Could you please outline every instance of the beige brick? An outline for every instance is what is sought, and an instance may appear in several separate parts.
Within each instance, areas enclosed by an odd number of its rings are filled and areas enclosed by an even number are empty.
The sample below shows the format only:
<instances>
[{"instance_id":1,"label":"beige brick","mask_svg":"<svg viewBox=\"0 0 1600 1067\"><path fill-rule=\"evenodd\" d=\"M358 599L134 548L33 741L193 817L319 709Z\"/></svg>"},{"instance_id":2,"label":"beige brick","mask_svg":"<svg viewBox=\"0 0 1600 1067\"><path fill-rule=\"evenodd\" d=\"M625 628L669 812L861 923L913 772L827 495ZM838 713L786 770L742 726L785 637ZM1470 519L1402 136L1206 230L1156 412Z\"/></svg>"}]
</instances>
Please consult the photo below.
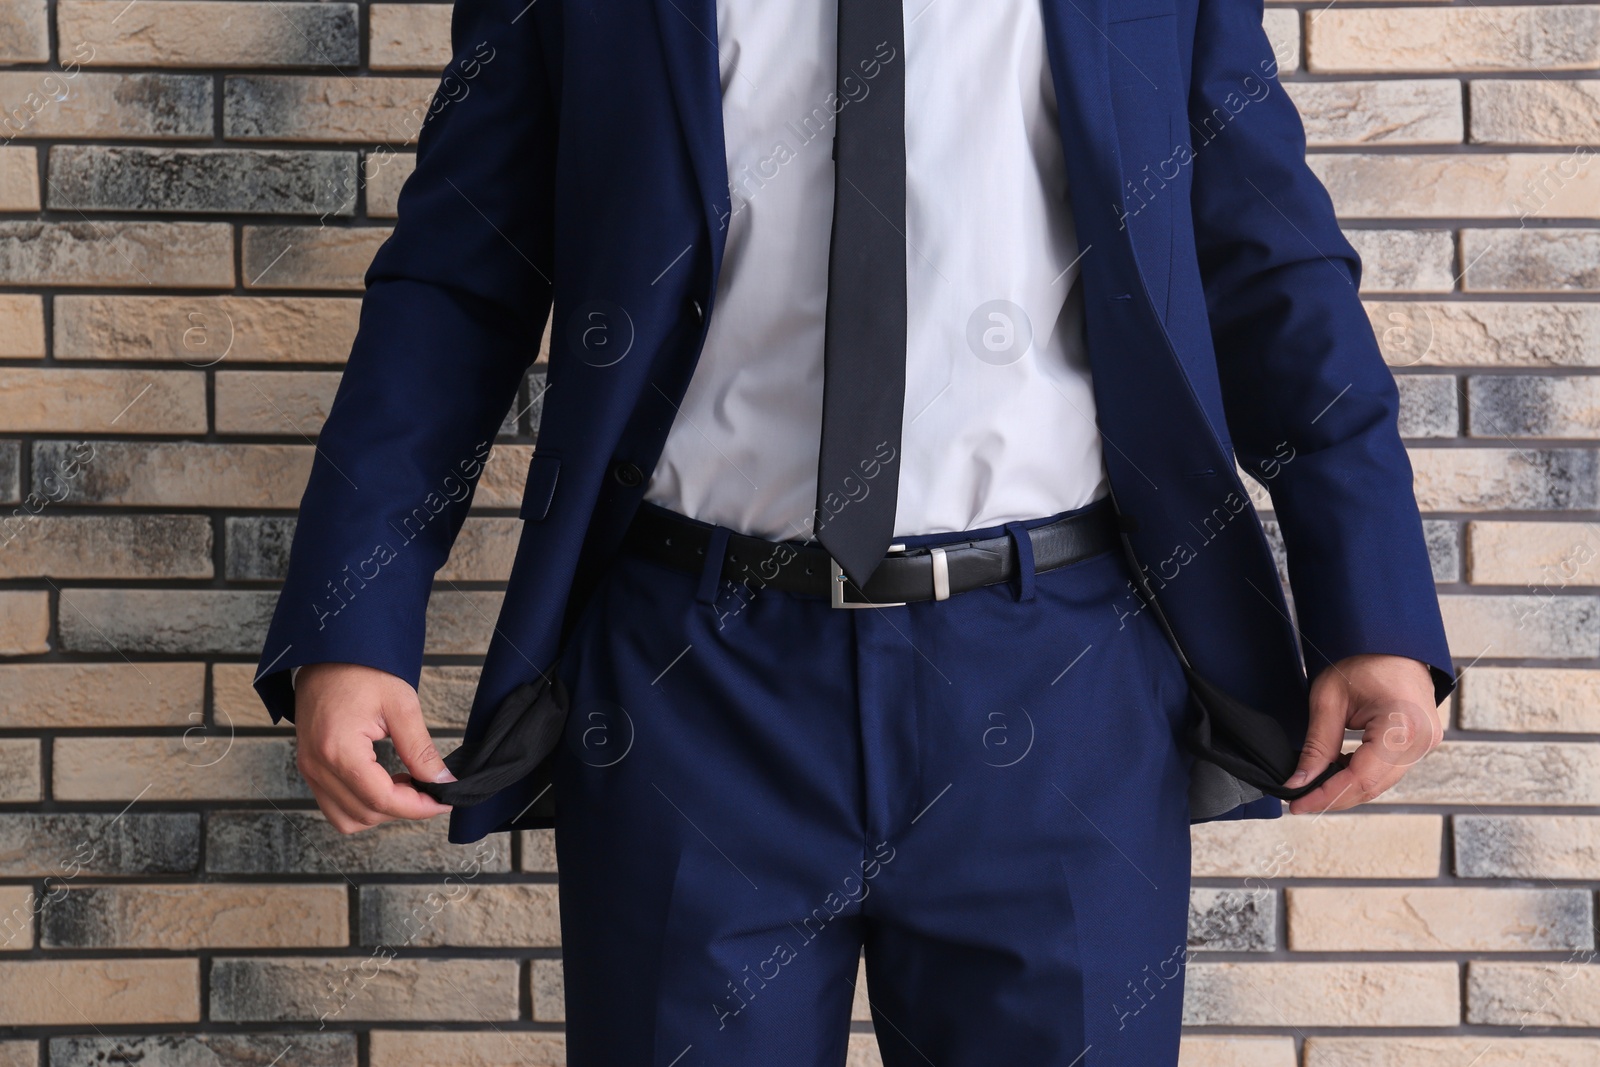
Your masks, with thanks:
<instances>
[{"instance_id":1,"label":"beige brick","mask_svg":"<svg viewBox=\"0 0 1600 1067\"><path fill-rule=\"evenodd\" d=\"M42 358L45 354L42 297L30 294L0 294L0 358Z\"/></svg>"},{"instance_id":2,"label":"beige brick","mask_svg":"<svg viewBox=\"0 0 1600 1067\"><path fill-rule=\"evenodd\" d=\"M1535 1037L1521 1034L1505 1037L1485 1035L1434 1037L1399 1035L1379 1038L1311 1036L1306 1040L1305 1067L1596 1067L1600 1062L1600 1039Z\"/></svg>"},{"instance_id":3,"label":"beige brick","mask_svg":"<svg viewBox=\"0 0 1600 1067\"><path fill-rule=\"evenodd\" d=\"M425 666L422 670L418 691L427 724L438 740L441 733L464 730L479 674L477 666ZM257 670L254 664L213 664L212 669L213 706L220 722L254 726L267 725L268 714L251 684Z\"/></svg>"},{"instance_id":4,"label":"beige brick","mask_svg":"<svg viewBox=\"0 0 1600 1067\"><path fill-rule=\"evenodd\" d=\"M39 654L49 651L49 627L50 621L48 595L46 591L12 591L0 590L0 655L18 655Z\"/></svg>"},{"instance_id":5,"label":"beige brick","mask_svg":"<svg viewBox=\"0 0 1600 1067\"><path fill-rule=\"evenodd\" d=\"M92 63L123 66L213 67L260 66L355 66L359 58L355 3L289 3L222 0L144 0L131 6L120 0L61 0L57 7L57 28L62 41L89 41L94 47Z\"/></svg>"},{"instance_id":6,"label":"beige brick","mask_svg":"<svg viewBox=\"0 0 1600 1067\"><path fill-rule=\"evenodd\" d=\"M109 371L60 368L0 368L0 422L13 432L198 434L206 431L205 375L196 371Z\"/></svg>"},{"instance_id":7,"label":"beige brick","mask_svg":"<svg viewBox=\"0 0 1600 1067\"><path fill-rule=\"evenodd\" d=\"M41 760L41 742L32 738L0 738L0 803L17 803L36 802L42 799Z\"/></svg>"},{"instance_id":8,"label":"beige brick","mask_svg":"<svg viewBox=\"0 0 1600 1067\"><path fill-rule=\"evenodd\" d=\"M371 1031L369 1067L410 1067L417 1063L449 1063L453 1067L563 1067L567 1062L564 1034L523 1030L445 1031L376 1029ZM462 1017L478 1019L477 1015L464 1013Z\"/></svg>"},{"instance_id":9,"label":"beige brick","mask_svg":"<svg viewBox=\"0 0 1600 1067\"><path fill-rule=\"evenodd\" d=\"M1472 962L1467 969L1467 1022L1500 1026L1600 1027L1600 971L1593 952L1578 952L1557 963Z\"/></svg>"},{"instance_id":10,"label":"beige brick","mask_svg":"<svg viewBox=\"0 0 1600 1067\"><path fill-rule=\"evenodd\" d=\"M1263 880L1291 878L1435 878L1441 869L1443 817L1432 815L1361 815L1286 816L1270 820L1240 820L1196 824L1191 827L1192 871L1195 877L1247 878L1253 887Z\"/></svg>"},{"instance_id":11,"label":"beige brick","mask_svg":"<svg viewBox=\"0 0 1600 1067\"><path fill-rule=\"evenodd\" d=\"M234 284L232 225L227 223L99 220L66 222L0 221L0 284L70 286L160 286L178 288L228 288Z\"/></svg>"},{"instance_id":12,"label":"beige brick","mask_svg":"<svg viewBox=\"0 0 1600 1067\"><path fill-rule=\"evenodd\" d=\"M415 168L415 154L399 152L368 153L363 162L366 187L366 206L368 218L396 218L398 213L398 198L402 187Z\"/></svg>"},{"instance_id":13,"label":"beige brick","mask_svg":"<svg viewBox=\"0 0 1600 1067\"><path fill-rule=\"evenodd\" d=\"M1461 84L1453 79L1420 80L1291 82L1284 85L1302 116L1309 143L1316 146L1459 144L1465 139Z\"/></svg>"},{"instance_id":14,"label":"beige brick","mask_svg":"<svg viewBox=\"0 0 1600 1067\"><path fill-rule=\"evenodd\" d=\"M486 651L504 594L497 591L462 591L436 587L431 596L427 614L427 651L442 655L483 655Z\"/></svg>"},{"instance_id":15,"label":"beige brick","mask_svg":"<svg viewBox=\"0 0 1600 1067\"><path fill-rule=\"evenodd\" d=\"M42 943L45 948L92 949L160 949L177 951L207 949L334 947L349 945L347 892L342 884L297 884L249 885L216 883L203 885L98 885L66 888L41 912Z\"/></svg>"},{"instance_id":16,"label":"beige brick","mask_svg":"<svg viewBox=\"0 0 1600 1067\"><path fill-rule=\"evenodd\" d=\"M38 1067L39 1063L38 1042L34 1040L0 1040L0 1067Z\"/></svg>"},{"instance_id":17,"label":"beige brick","mask_svg":"<svg viewBox=\"0 0 1600 1067\"><path fill-rule=\"evenodd\" d=\"M1401 782L1378 798L1375 803L1502 805L1600 805L1600 744L1577 742L1509 742L1447 741L1411 768Z\"/></svg>"},{"instance_id":18,"label":"beige brick","mask_svg":"<svg viewBox=\"0 0 1600 1067\"><path fill-rule=\"evenodd\" d=\"M1445 595L1439 601L1452 654L1459 659L1530 657L1557 659L1586 659L1600 653L1600 600L1587 596L1557 596L1542 592L1537 595Z\"/></svg>"},{"instance_id":19,"label":"beige brick","mask_svg":"<svg viewBox=\"0 0 1600 1067\"><path fill-rule=\"evenodd\" d=\"M1294 951L1477 952L1510 951L1549 951L1593 948L1592 896L1582 889L1512 889L1461 887L1290 887L1285 892L1288 915L1289 948Z\"/></svg>"},{"instance_id":20,"label":"beige brick","mask_svg":"<svg viewBox=\"0 0 1600 1067\"><path fill-rule=\"evenodd\" d=\"M1414 472L1414 490L1423 511L1546 510L1591 509L1600 493L1600 471L1596 467L1593 453L1578 450L1479 448L1410 448L1409 455Z\"/></svg>"},{"instance_id":21,"label":"beige brick","mask_svg":"<svg viewBox=\"0 0 1600 1067\"><path fill-rule=\"evenodd\" d=\"M35 916L38 908L32 887L27 885L0 885L0 952L25 952L34 947ZM0 1049L0 1067L7 1064L4 1051Z\"/></svg>"},{"instance_id":22,"label":"beige brick","mask_svg":"<svg viewBox=\"0 0 1600 1067\"><path fill-rule=\"evenodd\" d=\"M1540 6L1453 7L1445 9L1326 9L1308 21L1309 69L1314 72L1492 71L1503 70L1573 70L1600 67L1600 7L1576 4Z\"/></svg>"},{"instance_id":23,"label":"beige brick","mask_svg":"<svg viewBox=\"0 0 1600 1067\"><path fill-rule=\"evenodd\" d=\"M1363 963L1298 962L1294 963L1194 963L1188 967L1184 1008L1185 1024L1205 1026L1450 1026L1459 1023L1460 1003L1457 964L1447 962Z\"/></svg>"},{"instance_id":24,"label":"beige brick","mask_svg":"<svg viewBox=\"0 0 1600 1067\"><path fill-rule=\"evenodd\" d=\"M203 516L120 515L114 516L61 516L45 514L18 521L0 518L0 572L0 579L39 576L66 578L211 578L211 522ZM0 390L5 375L0 374Z\"/></svg>"},{"instance_id":25,"label":"beige brick","mask_svg":"<svg viewBox=\"0 0 1600 1067\"><path fill-rule=\"evenodd\" d=\"M1506 154L1362 154L1325 153L1308 156L1307 163L1327 187L1339 215L1344 218L1593 218L1600 217L1600 169L1569 154L1510 153Z\"/></svg>"},{"instance_id":26,"label":"beige brick","mask_svg":"<svg viewBox=\"0 0 1600 1067\"><path fill-rule=\"evenodd\" d=\"M1465 878L1525 878L1600 881L1600 817L1577 815L1454 815L1455 874Z\"/></svg>"},{"instance_id":27,"label":"beige brick","mask_svg":"<svg viewBox=\"0 0 1600 1067\"><path fill-rule=\"evenodd\" d=\"M319 432L330 407L341 376L339 372L287 371L220 371L215 376L216 432L291 436L308 439Z\"/></svg>"},{"instance_id":28,"label":"beige brick","mask_svg":"<svg viewBox=\"0 0 1600 1067\"><path fill-rule=\"evenodd\" d=\"M1301 32L1299 12L1286 10L1269 10L1264 12L1263 27L1267 34L1280 76L1294 73L1300 69L1301 53Z\"/></svg>"},{"instance_id":29,"label":"beige brick","mask_svg":"<svg viewBox=\"0 0 1600 1067\"><path fill-rule=\"evenodd\" d=\"M515 960L483 959L396 958L377 952L367 956L272 958L217 958L211 969L211 1019L230 1022L309 1020L323 1019L338 1024L367 1020L441 1021L472 1020L485 1023L518 1019L518 964ZM413 1030L406 1033L406 1064L438 1062L460 1067L475 1062L466 1051L468 1033ZM510 1048L507 1032L490 1031L493 1041ZM399 1062L392 1058L380 1059L375 1033L372 1064ZM421 1040L433 1035L448 1040L435 1046ZM541 1062L524 1057L514 1062L524 1064Z\"/></svg>"},{"instance_id":30,"label":"beige brick","mask_svg":"<svg viewBox=\"0 0 1600 1067\"><path fill-rule=\"evenodd\" d=\"M1471 117L1471 140L1476 143L1514 145L1593 145L1600 140L1600 80L1531 78L1514 80L1476 79L1469 82Z\"/></svg>"},{"instance_id":31,"label":"beige brick","mask_svg":"<svg viewBox=\"0 0 1600 1067\"><path fill-rule=\"evenodd\" d=\"M177 360L199 367L212 367L226 360L258 362L344 362L357 330L360 299L346 298L262 297L158 297L91 295L62 295L54 300L54 344L57 357L84 360Z\"/></svg>"},{"instance_id":32,"label":"beige brick","mask_svg":"<svg viewBox=\"0 0 1600 1067\"><path fill-rule=\"evenodd\" d=\"M522 528L522 520L513 518L472 518L465 523L453 546L448 562L438 573L438 579L444 581L505 581L509 576Z\"/></svg>"},{"instance_id":33,"label":"beige brick","mask_svg":"<svg viewBox=\"0 0 1600 1067\"><path fill-rule=\"evenodd\" d=\"M0 10L0 63L24 63L47 62L50 58L47 5L47 0L9 0Z\"/></svg>"},{"instance_id":34,"label":"beige brick","mask_svg":"<svg viewBox=\"0 0 1600 1067\"><path fill-rule=\"evenodd\" d=\"M485 464L473 500L473 508L515 508L520 504L533 451L532 446L508 444L495 444Z\"/></svg>"},{"instance_id":35,"label":"beige brick","mask_svg":"<svg viewBox=\"0 0 1600 1067\"><path fill-rule=\"evenodd\" d=\"M1579 229L1577 228L1464 229L1461 236L1462 260L1468 265L1463 277L1464 291L1557 292L1600 290L1600 231Z\"/></svg>"},{"instance_id":36,"label":"beige brick","mask_svg":"<svg viewBox=\"0 0 1600 1067\"><path fill-rule=\"evenodd\" d=\"M1423 366L1506 367L1580 367L1600 365L1600 304L1572 303L1463 301L1453 302L1404 301L1369 301L1365 306L1387 362L1394 367Z\"/></svg>"},{"instance_id":37,"label":"beige brick","mask_svg":"<svg viewBox=\"0 0 1600 1067\"><path fill-rule=\"evenodd\" d=\"M1461 680L1460 726L1473 730L1568 733L1600 733L1600 670L1478 666L1464 673Z\"/></svg>"},{"instance_id":38,"label":"beige brick","mask_svg":"<svg viewBox=\"0 0 1600 1067\"><path fill-rule=\"evenodd\" d=\"M520 869L524 871L544 873L557 873L557 859L554 842L554 832L550 829L520 831L522 843L522 851Z\"/></svg>"},{"instance_id":39,"label":"beige brick","mask_svg":"<svg viewBox=\"0 0 1600 1067\"><path fill-rule=\"evenodd\" d=\"M106 738L73 736L54 739L52 795L59 800L223 800L300 799L312 796L294 764L294 742L286 737L238 737L227 723L211 730L192 730L180 736Z\"/></svg>"},{"instance_id":40,"label":"beige brick","mask_svg":"<svg viewBox=\"0 0 1600 1067\"><path fill-rule=\"evenodd\" d=\"M565 1022L565 1006L564 971L561 959L533 959L529 971L530 998L532 1005L532 1019L541 1022Z\"/></svg>"},{"instance_id":41,"label":"beige brick","mask_svg":"<svg viewBox=\"0 0 1600 1067\"><path fill-rule=\"evenodd\" d=\"M204 666L199 663L81 663L69 664L41 663L33 664L0 664L0 692L6 695L0 703L0 729L50 729L84 727L182 727L199 723L203 708Z\"/></svg>"},{"instance_id":42,"label":"beige brick","mask_svg":"<svg viewBox=\"0 0 1600 1067\"><path fill-rule=\"evenodd\" d=\"M360 291L364 289L364 275L379 247L388 237L390 229L377 227L331 228L282 226L245 226L243 241L243 270L246 286L255 289L301 288Z\"/></svg>"},{"instance_id":43,"label":"beige brick","mask_svg":"<svg viewBox=\"0 0 1600 1067\"><path fill-rule=\"evenodd\" d=\"M71 68L64 72L42 71L0 72L0 99L20 108L21 114L12 112L10 125L0 125L0 135L34 138L71 138L210 139L213 125L212 78L197 74L147 73L94 73Z\"/></svg>"},{"instance_id":44,"label":"beige brick","mask_svg":"<svg viewBox=\"0 0 1600 1067\"><path fill-rule=\"evenodd\" d=\"M414 143L427 115L439 77L415 78L394 77L362 78L253 74L229 76L225 86L224 135L229 139L269 139L275 141L376 143L395 148Z\"/></svg>"},{"instance_id":45,"label":"beige brick","mask_svg":"<svg viewBox=\"0 0 1600 1067\"><path fill-rule=\"evenodd\" d=\"M1600 528L1588 523L1475 521L1468 524L1468 581L1476 584L1533 586L1538 593L1556 592L1571 586L1600 586Z\"/></svg>"},{"instance_id":46,"label":"beige brick","mask_svg":"<svg viewBox=\"0 0 1600 1067\"><path fill-rule=\"evenodd\" d=\"M870 1034L851 1033L848 1038L846 1059L844 1067L882 1067L882 1059L874 1036Z\"/></svg>"},{"instance_id":47,"label":"beige brick","mask_svg":"<svg viewBox=\"0 0 1600 1067\"><path fill-rule=\"evenodd\" d=\"M105 1025L194 1022L199 1020L199 964L197 959L123 959L0 959L0 1024L22 1026L69 1026L75 1028Z\"/></svg>"},{"instance_id":48,"label":"beige brick","mask_svg":"<svg viewBox=\"0 0 1600 1067\"><path fill-rule=\"evenodd\" d=\"M313 448L308 445L213 444L182 442L158 443L99 441L93 443L94 458L83 466L80 476L69 482L69 494L65 502L155 506L296 508L309 474ZM67 447L49 448L63 443L35 444L35 473L37 479L42 462L50 470Z\"/></svg>"},{"instance_id":49,"label":"beige brick","mask_svg":"<svg viewBox=\"0 0 1600 1067\"><path fill-rule=\"evenodd\" d=\"M400 4L396 3L373 3L369 9L369 66L375 70L442 70L451 60L450 23L451 5L439 3Z\"/></svg>"},{"instance_id":50,"label":"beige brick","mask_svg":"<svg viewBox=\"0 0 1600 1067\"><path fill-rule=\"evenodd\" d=\"M361 925L360 944L411 948L458 946L495 947L559 947L560 927L556 885L548 883L475 884L464 877L446 885L415 884L364 886L360 892Z\"/></svg>"},{"instance_id":51,"label":"beige brick","mask_svg":"<svg viewBox=\"0 0 1600 1067\"><path fill-rule=\"evenodd\" d=\"M1407 230L1383 229L1349 229L1343 232L1361 258L1363 267L1361 285L1363 293L1388 292L1440 293L1453 291L1455 243L1453 231L1437 229Z\"/></svg>"},{"instance_id":52,"label":"beige brick","mask_svg":"<svg viewBox=\"0 0 1600 1067\"><path fill-rule=\"evenodd\" d=\"M37 152L33 147L0 147L0 211L11 212L34 212L40 210L41 204Z\"/></svg>"},{"instance_id":53,"label":"beige brick","mask_svg":"<svg viewBox=\"0 0 1600 1067\"><path fill-rule=\"evenodd\" d=\"M1264 1037L1233 1035L1223 1036L1206 1036L1189 1034L1182 1039L1178 1067L1298 1067L1293 1037Z\"/></svg>"}]
</instances>

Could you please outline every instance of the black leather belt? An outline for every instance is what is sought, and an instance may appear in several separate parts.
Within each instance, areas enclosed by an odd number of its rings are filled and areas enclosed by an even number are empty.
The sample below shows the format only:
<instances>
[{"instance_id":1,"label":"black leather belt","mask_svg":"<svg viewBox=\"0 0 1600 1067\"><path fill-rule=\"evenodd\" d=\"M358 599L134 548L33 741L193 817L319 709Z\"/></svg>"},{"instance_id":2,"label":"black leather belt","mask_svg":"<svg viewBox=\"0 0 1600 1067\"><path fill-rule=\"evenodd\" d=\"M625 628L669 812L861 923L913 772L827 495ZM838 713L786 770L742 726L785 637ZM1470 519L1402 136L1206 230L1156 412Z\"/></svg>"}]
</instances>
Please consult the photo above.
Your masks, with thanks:
<instances>
[{"instance_id":1,"label":"black leather belt","mask_svg":"<svg viewBox=\"0 0 1600 1067\"><path fill-rule=\"evenodd\" d=\"M834 607L849 608L896 606L910 602L945 599L953 594L1010 580L1017 572L1016 549L1009 535L978 540L907 548L894 544L862 591L849 581L829 554L816 543L792 541L777 542L732 532L728 537L721 578L756 589L766 587L830 598ZM640 505L623 541L623 550L681 570L699 573L714 528L646 502ZM1036 573L1048 571L1112 549L1119 543L1115 514L1109 500L1103 500L1082 511L1059 520L1028 529Z\"/></svg>"}]
</instances>

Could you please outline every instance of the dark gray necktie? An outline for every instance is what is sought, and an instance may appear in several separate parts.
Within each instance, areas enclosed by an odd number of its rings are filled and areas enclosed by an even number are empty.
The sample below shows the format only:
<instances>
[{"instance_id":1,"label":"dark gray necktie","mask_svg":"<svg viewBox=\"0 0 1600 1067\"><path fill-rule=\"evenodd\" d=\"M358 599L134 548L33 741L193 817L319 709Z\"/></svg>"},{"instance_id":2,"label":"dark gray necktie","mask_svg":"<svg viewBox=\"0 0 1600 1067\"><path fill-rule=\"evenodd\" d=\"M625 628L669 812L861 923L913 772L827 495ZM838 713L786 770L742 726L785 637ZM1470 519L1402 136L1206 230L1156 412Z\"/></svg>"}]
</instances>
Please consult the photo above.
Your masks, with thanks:
<instances>
[{"instance_id":1,"label":"dark gray necktie","mask_svg":"<svg viewBox=\"0 0 1600 1067\"><path fill-rule=\"evenodd\" d=\"M862 587L892 541L898 489L906 363L906 203L904 26L901 0L838 0L837 82L840 102L835 139L835 194L830 248L824 360L824 395L815 534L855 585Z\"/></svg>"}]
</instances>

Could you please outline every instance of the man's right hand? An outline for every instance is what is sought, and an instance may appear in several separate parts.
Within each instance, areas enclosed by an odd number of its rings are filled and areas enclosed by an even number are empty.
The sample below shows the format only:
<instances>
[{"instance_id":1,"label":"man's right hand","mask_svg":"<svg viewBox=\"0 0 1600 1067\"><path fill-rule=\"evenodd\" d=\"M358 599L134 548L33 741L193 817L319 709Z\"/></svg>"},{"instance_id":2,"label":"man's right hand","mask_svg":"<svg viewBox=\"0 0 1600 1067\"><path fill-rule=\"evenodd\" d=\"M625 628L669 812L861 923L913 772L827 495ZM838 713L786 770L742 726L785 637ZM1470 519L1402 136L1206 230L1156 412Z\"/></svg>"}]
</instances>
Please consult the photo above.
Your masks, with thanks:
<instances>
[{"instance_id":1,"label":"man's right hand","mask_svg":"<svg viewBox=\"0 0 1600 1067\"><path fill-rule=\"evenodd\" d=\"M372 668L347 663L315 663L301 668L295 682L295 723L297 738L297 767L310 786L322 812L338 831L349 834L395 819L425 820L452 809L415 789L411 781L455 781L426 729L415 688L400 678ZM377 760L374 743L385 737L392 737L396 753L410 773L389 774Z\"/></svg>"}]
</instances>

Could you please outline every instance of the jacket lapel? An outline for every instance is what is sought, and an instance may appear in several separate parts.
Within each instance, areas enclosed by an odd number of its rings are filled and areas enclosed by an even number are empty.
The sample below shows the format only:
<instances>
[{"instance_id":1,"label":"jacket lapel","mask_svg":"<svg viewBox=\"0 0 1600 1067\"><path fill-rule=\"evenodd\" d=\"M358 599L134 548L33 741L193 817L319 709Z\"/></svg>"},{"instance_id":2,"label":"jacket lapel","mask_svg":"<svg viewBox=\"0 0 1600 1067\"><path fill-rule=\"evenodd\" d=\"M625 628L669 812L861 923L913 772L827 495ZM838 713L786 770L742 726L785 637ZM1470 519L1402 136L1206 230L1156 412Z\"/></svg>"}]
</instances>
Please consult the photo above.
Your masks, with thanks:
<instances>
[{"instance_id":1,"label":"jacket lapel","mask_svg":"<svg viewBox=\"0 0 1600 1067\"><path fill-rule=\"evenodd\" d=\"M1040 0L1048 53L1056 90L1060 131L1066 151L1072 207L1079 234L1099 240L1117 240L1115 203L1120 199L1121 180L1116 131L1109 89L1110 79L1106 28L1108 0Z\"/></svg>"},{"instance_id":2,"label":"jacket lapel","mask_svg":"<svg viewBox=\"0 0 1600 1067\"><path fill-rule=\"evenodd\" d=\"M723 131L716 0L655 0L658 22L674 101L700 192L700 201L711 243L712 289L720 269L726 236L726 220L731 209Z\"/></svg>"}]
</instances>

